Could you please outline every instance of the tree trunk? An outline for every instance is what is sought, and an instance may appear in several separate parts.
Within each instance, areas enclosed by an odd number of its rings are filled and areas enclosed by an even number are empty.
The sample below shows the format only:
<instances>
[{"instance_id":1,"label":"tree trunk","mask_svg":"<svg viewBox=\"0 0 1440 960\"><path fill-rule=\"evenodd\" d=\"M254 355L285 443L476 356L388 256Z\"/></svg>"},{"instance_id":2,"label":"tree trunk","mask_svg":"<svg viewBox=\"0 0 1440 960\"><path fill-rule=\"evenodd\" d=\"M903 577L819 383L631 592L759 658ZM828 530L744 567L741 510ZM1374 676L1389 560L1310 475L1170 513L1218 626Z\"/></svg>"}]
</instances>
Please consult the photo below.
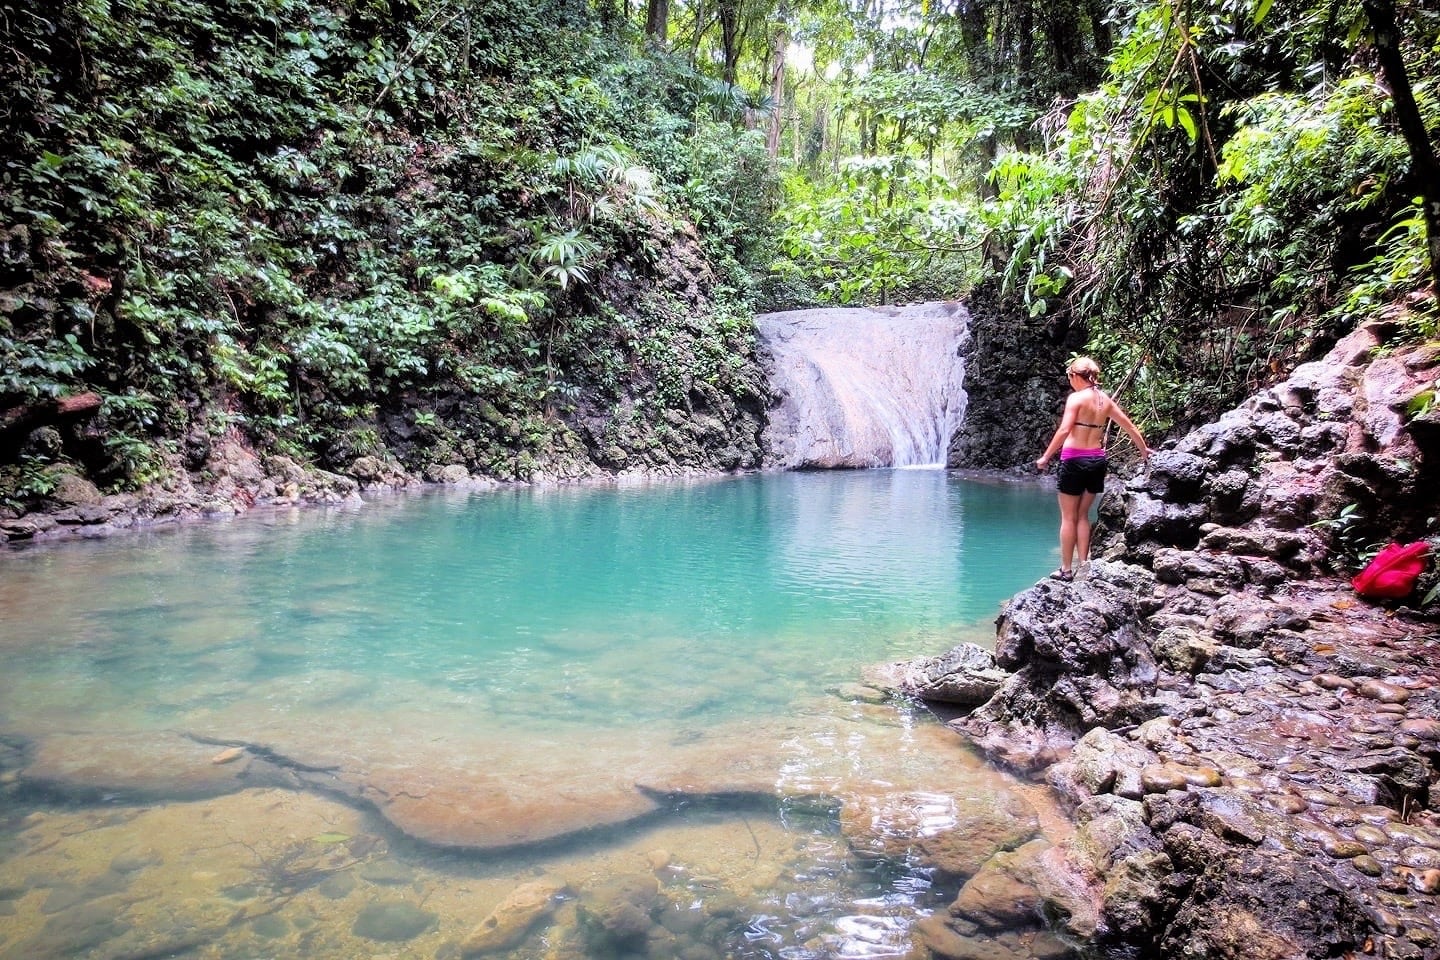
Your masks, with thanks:
<instances>
[{"instance_id":1,"label":"tree trunk","mask_svg":"<svg viewBox=\"0 0 1440 960\"><path fill-rule=\"evenodd\" d=\"M772 44L770 69L771 111L767 133L767 154L774 161L778 156L785 100L785 60L789 42L788 27L788 0L781 0L777 13L777 23Z\"/></svg>"},{"instance_id":2,"label":"tree trunk","mask_svg":"<svg viewBox=\"0 0 1440 960\"><path fill-rule=\"evenodd\" d=\"M668 39L669 0L648 0L647 6L645 32L649 41L660 47L667 46Z\"/></svg>"},{"instance_id":3,"label":"tree trunk","mask_svg":"<svg viewBox=\"0 0 1440 960\"><path fill-rule=\"evenodd\" d=\"M1397 120L1410 151L1414 175L1420 194L1426 227L1430 266L1430 278L1436 293L1440 293L1440 162L1430 141L1423 118L1416 104L1400 47L1393 0L1363 0L1362 5L1374 33L1377 56L1392 96Z\"/></svg>"},{"instance_id":4,"label":"tree trunk","mask_svg":"<svg viewBox=\"0 0 1440 960\"><path fill-rule=\"evenodd\" d=\"M1113 39L1111 27L1106 21L1108 13L1107 4L1094 0L1087 0L1087 12L1094 41L1095 56L1102 63L1109 59L1113 46Z\"/></svg>"},{"instance_id":5,"label":"tree trunk","mask_svg":"<svg viewBox=\"0 0 1440 960\"><path fill-rule=\"evenodd\" d=\"M736 84L738 75L740 20L739 0L720 0L718 7L718 15L721 27L722 51L723 56L722 81L732 86Z\"/></svg>"}]
</instances>

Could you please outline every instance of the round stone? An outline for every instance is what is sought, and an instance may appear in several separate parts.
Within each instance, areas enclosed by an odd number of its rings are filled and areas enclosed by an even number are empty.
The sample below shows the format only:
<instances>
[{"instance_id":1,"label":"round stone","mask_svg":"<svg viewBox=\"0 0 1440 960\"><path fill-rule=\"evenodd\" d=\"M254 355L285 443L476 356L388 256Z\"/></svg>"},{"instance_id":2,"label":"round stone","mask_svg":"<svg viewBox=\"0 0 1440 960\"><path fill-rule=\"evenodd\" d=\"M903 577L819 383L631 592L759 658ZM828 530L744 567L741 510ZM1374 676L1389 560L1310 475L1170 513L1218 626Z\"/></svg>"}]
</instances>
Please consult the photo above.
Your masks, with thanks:
<instances>
[{"instance_id":1,"label":"round stone","mask_svg":"<svg viewBox=\"0 0 1440 960\"><path fill-rule=\"evenodd\" d=\"M1289 815L1297 815L1309 809L1309 803L1301 797L1290 793L1278 793L1265 796L1265 803L1277 811Z\"/></svg>"},{"instance_id":2,"label":"round stone","mask_svg":"<svg viewBox=\"0 0 1440 960\"><path fill-rule=\"evenodd\" d=\"M1408 866L1422 870L1440 870L1440 851L1429 847L1413 846L1402 849L1400 853L1401 862Z\"/></svg>"},{"instance_id":3,"label":"round stone","mask_svg":"<svg viewBox=\"0 0 1440 960\"><path fill-rule=\"evenodd\" d=\"M1378 827L1368 824L1363 824L1352 830L1355 838L1371 847L1387 846L1390 841L1386 833Z\"/></svg>"},{"instance_id":4,"label":"round stone","mask_svg":"<svg viewBox=\"0 0 1440 960\"><path fill-rule=\"evenodd\" d=\"M1362 820L1373 825L1384 827L1388 827L1398 814L1391 808L1380 805L1363 805L1354 808L1354 812Z\"/></svg>"},{"instance_id":5,"label":"round stone","mask_svg":"<svg viewBox=\"0 0 1440 960\"><path fill-rule=\"evenodd\" d=\"M1379 877L1383 872L1383 868L1380 862L1368 854L1362 854L1350 860L1351 865L1358 871L1370 877Z\"/></svg>"},{"instance_id":6,"label":"round stone","mask_svg":"<svg viewBox=\"0 0 1440 960\"><path fill-rule=\"evenodd\" d=\"M1145 793L1161 793L1173 790L1184 790L1190 784L1184 769L1172 764L1146 766L1141 771L1141 784Z\"/></svg>"},{"instance_id":7,"label":"round stone","mask_svg":"<svg viewBox=\"0 0 1440 960\"><path fill-rule=\"evenodd\" d=\"M1412 872L1408 878L1409 885L1414 889L1423 893L1433 895L1440 892L1440 869L1427 869Z\"/></svg>"},{"instance_id":8,"label":"round stone","mask_svg":"<svg viewBox=\"0 0 1440 960\"><path fill-rule=\"evenodd\" d=\"M1210 767L1193 767L1185 766L1180 768L1187 784L1192 786L1211 787L1221 786L1222 777L1219 771Z\"/></svg>"},{"instance_id":9,"label":"round stone","mask_svg":"<svg viewBox=\"0 0 1440 960\"><path fill-rule=\"evenodd\" d=\"M1400 726L1401 732L1411 735L1422 741L1431 743L1440 742L1440 721L1428 718L1416 718L1403 721Z\"/></svg>"},{"instance_id":10,"label":"round stone","mask_svg":"<svg viewBox=\"0 0 1440 960\"><path fill-rule=\"evenodd\" d=\"M403 942L414 938L428 931L438 924L438 916L423 910L414 904L404 901L374 902L363 908L353 924L352 931L356 936L386 942Z\"/></svg>"},{"instance_id":11,"label":"round stone","mask_svg":"<svg viewBox=\"0 0 1440 960\"><path fill-rule=\"evenodd\" d=\"M1336 859L1351 859L1370 853L1365 845L1358 841L1337 836L1333 838L1323 838L1320 845L1326 854Z\"/></svg>"},{"instance_id":12,"label":"round stone","mask_svg":"<svg viewBox=\"0 0 1440 960\"><path fill-rule=\"evenodd\" d=\"M1391 840L1402 846L1414 846L1436 848L1440 848L1440 837L1434 832L1414 824L1395 822L1384 825L1386 832Z\"/></svg>"}]
</instances>

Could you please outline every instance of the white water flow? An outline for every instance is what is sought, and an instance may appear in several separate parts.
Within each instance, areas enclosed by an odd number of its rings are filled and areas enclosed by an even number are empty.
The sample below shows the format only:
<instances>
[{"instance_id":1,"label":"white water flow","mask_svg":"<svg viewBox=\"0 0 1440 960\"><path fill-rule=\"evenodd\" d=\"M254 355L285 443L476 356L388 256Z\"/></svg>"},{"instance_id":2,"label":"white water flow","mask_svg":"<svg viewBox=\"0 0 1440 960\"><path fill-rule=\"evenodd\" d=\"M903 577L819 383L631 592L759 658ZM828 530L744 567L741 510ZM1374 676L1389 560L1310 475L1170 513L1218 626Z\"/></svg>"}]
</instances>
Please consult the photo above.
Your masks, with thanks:
<instances>
[{"instance_id":1,"label":"white water flow","mask_svg":"<svg viewBox=\"0 0 1440 960\"><path fill-rule=\"evenodd\" d=\"M756 318L771 385L780 402L771 411L766 434L772 465L789 469L944 466L950 441L963 419L966 405L961 349L969 335L969 314L959 303L943 302L892 308L826 308L765 314Z\"/></svg>"}]
</instances>

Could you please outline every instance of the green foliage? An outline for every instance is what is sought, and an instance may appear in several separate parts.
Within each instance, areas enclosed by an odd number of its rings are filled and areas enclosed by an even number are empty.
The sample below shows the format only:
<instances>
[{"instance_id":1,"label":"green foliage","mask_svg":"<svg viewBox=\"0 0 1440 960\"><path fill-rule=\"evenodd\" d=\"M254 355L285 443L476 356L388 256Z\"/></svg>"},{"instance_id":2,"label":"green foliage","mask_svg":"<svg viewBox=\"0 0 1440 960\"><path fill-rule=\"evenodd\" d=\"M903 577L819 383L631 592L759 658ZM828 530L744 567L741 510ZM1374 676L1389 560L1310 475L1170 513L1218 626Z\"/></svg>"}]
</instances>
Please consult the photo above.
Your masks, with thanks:
<instances>
[{"instance_id":1,"label":"green foliage","mask_svg":"<svg viewBox=\"0 0 1440 960\"><path fill-rule=\"evenodd\" d=\"M774 265L780 273L794 272L808 277L824 300L841 304L894 302L924 284L957 289L977 262L975 247L965 239L972 228L972 214L949 182L920 160L895 155L844 161L834 181L817 183L797 174L786 179L787 201L777 216L783 227L781 243L785 258Z\"/></svg>"},{"instance_id":2,"label":"green foliage","mask_svg":"<svg viewBox=\"0 0 1440 960\"><path fill-rule=\"evenodd\" d=\"M33 502L43 500L58 487L59 477L49 466L47 458L23 454L15 464L0 465L0 507L13 510L25 509Z\"/></svg>"},{"instance_id":3,"label":"green foliage","mask_svg":"<svg viewBox=\"0 0 1440 960\"><path fill-rule=\"evenodd\" d=\"M1093 340L1088 347L1130 392L1127 398L1152 430L1181 427L1211 416L1321 349L1354 323L1426 282L1427 238L1411 191L1411 156L1393 116L1390 92L1360 55L1346 59L1339 36L1363 52L1364 21L1357 8L1219 2L1197 6L1137 3L1123 42L1116 47L1105 84L1078 99L1061 122L1046 124L1053 135L1041 164L1031 155L996 160L997 173L1018 172L1024 206L1003 194L987 206L995 246L1007 250L1004 277L1036 313L1059 311L1086 324ZM1419 26L1408 51L1417 106L1433 126L1440 118L1431 72L1438 61ZM1412 303L1405 317L1415 336L1434 336L1434 297Z\"/></svg>"},{"instance_id":4,"label":"green foliage","mask_svg":"<svg viewBox=\"0 0 1440 960\"><path fill-rule=\"evenodd\" d=\"M1333 554L1340 570L1351 573L1357 572L1373 559L1384 544L1367 535L1368 522L1359 504L1352 503L1345 505L1335 517L1322 519L1311 524L1311 527L1327 532L1330 538Z\"/></svg>"},{"instance_id":5,"label":"green foliage","mask_svg":"<svg viewBox=\"0 0 1440 960\"><path fill-rule=\"evenodd\" d=\"M216 410L260 443L334 467L388 442L372 421L421 397L466 396L495 415L467 419L460 443L475 463L515 464L517 451L538 452L565 431L551 418L580 400L578 384L617 380L627 334L595 321L601 284L650 283L665 252L657 238L704 217L706 250L738 291L767 231L770 197L750 133L728 124L696 123L698 100L681 94L688 71L598 38L583 0L479 0L326 6L307 0L148 0L115 5L69 3L22 15L6 6L0 74L8 84L13 140L0 174L0 408L91 388L105 396L105 452L90 467L124 485L159 477L181 436Z\"/></svg>"}]
</instances>

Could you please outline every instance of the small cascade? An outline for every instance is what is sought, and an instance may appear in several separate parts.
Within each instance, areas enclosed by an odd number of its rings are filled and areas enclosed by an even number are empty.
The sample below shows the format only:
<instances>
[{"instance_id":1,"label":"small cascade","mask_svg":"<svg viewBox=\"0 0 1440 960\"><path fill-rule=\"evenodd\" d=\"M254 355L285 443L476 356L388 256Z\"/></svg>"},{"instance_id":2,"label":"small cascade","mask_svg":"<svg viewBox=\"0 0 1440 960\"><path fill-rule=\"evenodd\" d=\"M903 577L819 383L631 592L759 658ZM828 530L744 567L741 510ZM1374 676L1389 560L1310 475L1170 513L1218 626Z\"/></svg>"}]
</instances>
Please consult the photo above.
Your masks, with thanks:
<instances>
[{"instance_id":1,"label":"small cascade","mask_svg":"<svg viewBox=\"0 0 1440 960\"><path fill-rule=\"evenodd\" d=\"M767 314L756 317L771 386L780 401L770 414L766 435L772 465L791 469L944 466L950 441L963 419L966 405L961 349L969 335L969 314L961 304L946 301L893 308L825 308Z\"/></svg>"}]
</instances>

